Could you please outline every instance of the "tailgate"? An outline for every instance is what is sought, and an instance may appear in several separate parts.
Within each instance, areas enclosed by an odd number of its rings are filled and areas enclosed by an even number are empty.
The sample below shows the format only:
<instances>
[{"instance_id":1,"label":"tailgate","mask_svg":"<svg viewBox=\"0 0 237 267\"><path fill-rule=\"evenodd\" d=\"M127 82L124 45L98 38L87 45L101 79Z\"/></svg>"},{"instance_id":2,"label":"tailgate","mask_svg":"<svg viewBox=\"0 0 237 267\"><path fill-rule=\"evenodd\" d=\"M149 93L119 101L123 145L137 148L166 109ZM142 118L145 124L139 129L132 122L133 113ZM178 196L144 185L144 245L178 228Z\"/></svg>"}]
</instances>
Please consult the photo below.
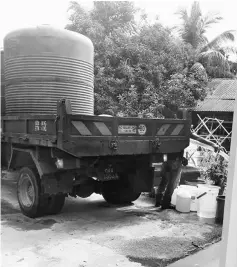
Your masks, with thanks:
<instances>
[{"instance_id":1,"label":"tailgate","mask_svg":"<svg viewBox=\"0 0 237 267\"><path fill-rule=\"evenodd\" d=\"M188 136L190 125L189 121L185 120L179 120L157 119L153 119L125 118L118 118L118 123L117 132L118 136L122 137L126 137L130 136L135 137L139 139L144 139L152 137L169 137L171 138L184 137Z\"/></svg>"},{"instance_id":2,"label":"tailgate","mask_svg":"<svg viewBox=\"0 0 237 267\"><path fill-rule=\"evenodd\" d=\"M111 154L144 154L153 153L152 144L156 139L160 144L159 149L159 153L170 153L179 152L189 145L190 131L190 120L156 119L126 118L114 117L87 116L79 115L70 115L69 124L69 139L73 142L68 142L65 148L78 156L106 155ZM112 141L117 141L118 146L116 150L111 149L110 145Z\"/></svg>"}]
</instances>

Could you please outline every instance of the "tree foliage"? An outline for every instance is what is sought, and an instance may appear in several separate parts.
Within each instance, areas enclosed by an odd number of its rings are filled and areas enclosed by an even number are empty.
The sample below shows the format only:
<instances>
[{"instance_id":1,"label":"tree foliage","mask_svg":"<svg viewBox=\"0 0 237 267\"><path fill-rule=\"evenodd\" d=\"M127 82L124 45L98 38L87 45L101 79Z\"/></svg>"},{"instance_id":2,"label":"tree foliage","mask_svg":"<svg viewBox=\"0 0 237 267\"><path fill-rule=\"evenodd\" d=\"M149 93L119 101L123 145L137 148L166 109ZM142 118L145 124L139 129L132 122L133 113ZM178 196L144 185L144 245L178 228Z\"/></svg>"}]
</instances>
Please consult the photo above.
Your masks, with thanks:
<instances>
[{"instance_id":1,"label":"tree foliage","mask_svg":"<svg viewBox=\"0 0 237 267\"><path fill-rule=\"evenodd\" d=\"M174 111L179 107L195 105L196 101L205 95L203 88L207 80L204 78L200 80L197 76L196 70L190 72L189 68L190 64L194 59L193 54L193 48L173 36L170 30L164 27L158 22L153 25L149 25L146 21L146 17L143 13L140 21L143 20L138 26L135 21L135 16L138 12L134 7L133 2L122 1L108 2L99 1L94 3L94 7L91 11L86 11L76 2L72 2L69 9L70 13L70 24L66 26L67 29L78 32L87 36L92 40L95 50L94 63L95 85L95 114L107 113L112 115L129 116L141 116L162 117L162 111L165 107L170 108ZM176 102L172 100L175 93L179 94L179 101Z\"/></svg>"},{"instance_id":2,"label":"tree foliage","mask_svg":"<svg viewBox=\"0 0 237 267\"><path fill-rule=\"evenodd\" d=\"M180 35L185 42L190 44L195 49L196 61L201 63L205 68L207 72L211 77L226 78L231 78L234 76L230 71L230 67L227 56L229 53L233 54L237 54L237 48L230 45L226 45L226 42L235 42L235 31L230 30L222 33L209 42L205 34L208 28L212 25L220 22L223 18L217 14L210 14L204 15L202 12L198 1L194 1L191 7L190 14L186 9L182 9L177 12L183 22L179 30Z\"/></svg>"},{"instance_id":3,"label":"tree foliage","mask_svg":"<svg viewBox=\"0 0 237 267\"><path fill-rule=\"evenodd\" d=\"M221 17L217 14L212 14L210 13L206 15L203 15L198 1L194 1L189 12L185 9L180 9L177 13L180 17L182 21L182 24L179 30L181 35L181 36L185 42L191 44L195 49L204 44L204 45L209 43L205 35L206 32L209 27L213 24L217 23L224 18Z\"/></svg>"}]
</instances>

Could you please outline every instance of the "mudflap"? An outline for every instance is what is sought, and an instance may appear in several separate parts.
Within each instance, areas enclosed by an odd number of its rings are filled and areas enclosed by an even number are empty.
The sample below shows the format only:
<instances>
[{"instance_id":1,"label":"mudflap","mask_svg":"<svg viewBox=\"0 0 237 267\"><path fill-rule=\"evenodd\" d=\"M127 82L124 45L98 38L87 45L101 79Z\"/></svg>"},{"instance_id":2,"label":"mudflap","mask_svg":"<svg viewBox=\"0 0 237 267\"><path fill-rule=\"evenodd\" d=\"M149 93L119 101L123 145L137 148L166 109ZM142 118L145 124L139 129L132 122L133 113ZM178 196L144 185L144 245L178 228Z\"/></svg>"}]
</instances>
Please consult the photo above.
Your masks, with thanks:
<instances>
[{"instance_id":1,"label":"mudflap","mask_svg":"<svg viewBox=\"0 0 237 267\"><path fill-rule=\"evenodd\" d=\"M44 175L41 178L41 182L42 192L49 195L61 193L65 194L70 193L73 187L73 180L74 176L73 173L69 172L70 171L66 171L64 172L60 172Z\"/></svg>"},{"instance_id":2,"label":"mudflap","mask_svg":"<svg viewBox=\"0 0 237 267\"><path fill-rule=\"evenodd\" d=\"M151 192L153 186L154 176L154 172L155 168L153 167L149 167L145 168L139 168L136 170L136 174L134 178L135 180L133 183L134 189L135 191L140 192Z\"/></svg>"}]
</instances>

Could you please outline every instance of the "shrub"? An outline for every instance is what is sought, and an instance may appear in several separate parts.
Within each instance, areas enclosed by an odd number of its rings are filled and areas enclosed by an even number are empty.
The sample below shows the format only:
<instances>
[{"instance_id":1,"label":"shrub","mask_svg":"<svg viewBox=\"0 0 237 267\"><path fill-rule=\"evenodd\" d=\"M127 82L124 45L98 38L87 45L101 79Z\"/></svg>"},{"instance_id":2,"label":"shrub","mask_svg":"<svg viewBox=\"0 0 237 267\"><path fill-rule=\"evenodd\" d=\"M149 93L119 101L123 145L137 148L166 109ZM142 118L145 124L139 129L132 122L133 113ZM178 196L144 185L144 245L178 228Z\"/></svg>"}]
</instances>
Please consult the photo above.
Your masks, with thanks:
<instances>
[{"instance_id":1,"label":"shrub","mask_svg":"<svg viewBox=\"0 0 237 267\"><path fill-rule=\"evenodd\" d=\"M205 179L207 182L220 187L221 188L219 193L220 195L224 194L226 186L227 181L228 167L228 163L223 157L218 154L216 155L211 152L203 151L203 158L201 162L201 169L202 169L201 173L201 177Z\"/></svg>"}]
</instances>

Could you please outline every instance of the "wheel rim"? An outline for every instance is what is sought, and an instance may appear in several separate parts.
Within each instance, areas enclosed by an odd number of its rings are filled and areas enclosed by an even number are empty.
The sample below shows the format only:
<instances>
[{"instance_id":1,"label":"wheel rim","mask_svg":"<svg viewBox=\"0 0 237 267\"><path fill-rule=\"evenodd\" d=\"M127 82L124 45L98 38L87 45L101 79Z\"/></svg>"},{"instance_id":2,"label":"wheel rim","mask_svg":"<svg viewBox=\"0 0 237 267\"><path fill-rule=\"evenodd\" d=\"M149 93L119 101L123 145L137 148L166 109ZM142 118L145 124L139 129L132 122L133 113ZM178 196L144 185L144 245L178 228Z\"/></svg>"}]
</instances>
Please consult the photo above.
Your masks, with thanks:
<instances>
[{"instance_id":1,"label":"wheel rim","mask_svg":"<svg viewBox=\"0 0 237 267\"><path fill-rule=\"evenodd\" d=\"M27 174L22 174L20 178L19 193L19 199L22 205L26 207L31 207L33 204L35 200L35 192L34 187L29 175Z\"/></svg>"}]
</instances>

